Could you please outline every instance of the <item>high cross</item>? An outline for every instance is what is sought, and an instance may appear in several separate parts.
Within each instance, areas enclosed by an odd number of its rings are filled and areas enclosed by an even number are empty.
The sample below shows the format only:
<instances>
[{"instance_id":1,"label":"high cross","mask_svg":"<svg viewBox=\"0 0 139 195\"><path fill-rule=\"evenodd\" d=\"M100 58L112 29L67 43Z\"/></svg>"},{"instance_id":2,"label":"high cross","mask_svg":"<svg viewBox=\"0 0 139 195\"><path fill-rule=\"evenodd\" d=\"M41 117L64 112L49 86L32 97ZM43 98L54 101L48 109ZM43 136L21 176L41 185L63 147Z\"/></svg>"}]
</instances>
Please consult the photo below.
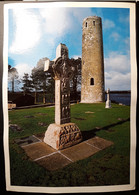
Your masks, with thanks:
<instances>
[{"instance_id":1,"label":"high cross","mask_svg":"<svg viewBox=\"0 0 139 195\"><path fill-rule=\"evenodd\" d=\"M45 65L45 69L43 70L47 71L49 68L52 69L54 75L55 83L55 123L59 125L67 123L71 122L70 121L70 81L74 74L75 70L75 68L71 62L68 56L68 49L65 44L59 44L56 50L56 59L52 60L54 61L46 60Z\"/></svg>"}]
</instances>

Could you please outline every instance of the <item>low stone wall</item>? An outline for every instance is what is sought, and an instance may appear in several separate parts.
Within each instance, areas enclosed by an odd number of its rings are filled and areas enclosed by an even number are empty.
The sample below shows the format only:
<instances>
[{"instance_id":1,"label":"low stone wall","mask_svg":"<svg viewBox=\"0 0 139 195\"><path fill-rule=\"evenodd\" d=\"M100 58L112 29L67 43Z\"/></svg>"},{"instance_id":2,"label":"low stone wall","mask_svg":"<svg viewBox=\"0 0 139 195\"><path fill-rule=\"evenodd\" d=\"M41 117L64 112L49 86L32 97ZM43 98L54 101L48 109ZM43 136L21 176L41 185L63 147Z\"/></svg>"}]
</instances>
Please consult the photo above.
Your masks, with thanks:
<instances>
[{"instance_id":1,"label":"low stone wall","mask_svg":"<svg viewBox=\"0 0 139 195\"><path fill-rule=\"evenodd\" d=\"M16 107L16 104L10 103L8 103L8 109L12 109Z\"/></svg>"}]
</instances>

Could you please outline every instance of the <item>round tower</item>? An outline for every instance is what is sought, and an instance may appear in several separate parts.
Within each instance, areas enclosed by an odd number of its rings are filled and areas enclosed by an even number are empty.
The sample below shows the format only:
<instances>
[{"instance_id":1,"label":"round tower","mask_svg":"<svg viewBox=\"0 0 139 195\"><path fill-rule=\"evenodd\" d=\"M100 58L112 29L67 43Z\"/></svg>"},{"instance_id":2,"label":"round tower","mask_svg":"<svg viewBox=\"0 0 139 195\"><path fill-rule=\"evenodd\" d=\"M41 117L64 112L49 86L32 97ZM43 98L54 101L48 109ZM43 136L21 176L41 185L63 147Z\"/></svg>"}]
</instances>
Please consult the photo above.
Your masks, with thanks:
<instances>
[{"instance_id":1,"label":"round tower","mask_svg":"<svg viewBox=\"0 0 139 195\"><path fill-rule=\"evenodd\" d=\"M83 20L82 41L82 75L81 96L81 102L84 103L88 103L101 102L105 100L104 97L104 67L103 48L102 27L102 22L100 17L95 16L92 16L88 17Z\"/></svg>"}]
</instances>

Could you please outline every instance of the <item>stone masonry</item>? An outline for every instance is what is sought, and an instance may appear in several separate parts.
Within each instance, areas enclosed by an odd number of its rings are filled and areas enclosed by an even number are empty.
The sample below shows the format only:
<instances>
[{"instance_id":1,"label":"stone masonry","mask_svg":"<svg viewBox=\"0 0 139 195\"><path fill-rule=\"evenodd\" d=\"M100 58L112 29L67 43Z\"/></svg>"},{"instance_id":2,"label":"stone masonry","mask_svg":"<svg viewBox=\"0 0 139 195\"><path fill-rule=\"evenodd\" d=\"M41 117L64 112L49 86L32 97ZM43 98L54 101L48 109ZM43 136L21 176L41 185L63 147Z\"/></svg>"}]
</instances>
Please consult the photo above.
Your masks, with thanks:
<instances>
[{"instance_id":1,"label":"stone masonry","mask_svg":"<svg viewBox=\"0 0 139 195\"><path fill-rule=\"evenodd\" d=\"M58 45L58 46L56 50L56 58L53 62L48 59L45 64L45 71L46 71L51 67L53 71L54 75L55 83L55 124L50 124L45 134L44 142L46 143L55 149L63 149L80 142L82 138L81 132L80 131L76 124L70 122L70 80L72 77L74 73L75 69L68 57L68 51L67 47L63 44Z\"/></svg>"},{"instance_id":2,"label":"stone masonry","mask_svg":"<svg viewBox=\"0 0 139 195\"><path fill-rule=\"evenodd\" d=\"M102 29L102 25L101 18L96 16L91 16L89 17L84 19L83 22L82 43L82 75L81 96L81 102L84 103L88 103L101 102L105 100L104 97L104 67L103 48Z\"/></svg>"}]
</instances>

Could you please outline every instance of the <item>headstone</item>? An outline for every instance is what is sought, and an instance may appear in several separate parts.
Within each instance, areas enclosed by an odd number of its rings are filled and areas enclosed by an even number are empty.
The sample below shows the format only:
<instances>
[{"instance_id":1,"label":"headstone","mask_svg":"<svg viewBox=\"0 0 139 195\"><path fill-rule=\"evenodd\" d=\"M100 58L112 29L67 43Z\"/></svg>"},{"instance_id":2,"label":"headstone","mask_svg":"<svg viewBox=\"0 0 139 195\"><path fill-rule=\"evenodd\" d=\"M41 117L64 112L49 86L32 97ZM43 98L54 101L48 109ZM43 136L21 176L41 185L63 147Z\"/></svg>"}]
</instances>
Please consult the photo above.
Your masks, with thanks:
<instances>
[{"instance_id":1,"label":"headstone","mask_svg":"<svg viewBox=\"0 0 139 195\"><path fill-rule=\"evenodd\" d=\"M110 89L108 88L106 92L107 92L107 99L106 103L105 108L111 108L111 104L110 95Z\"/></svg>"},{"instance_id":2,"label":"headstone","mask_svg":"<svg viewBox=\"0 0 139 195\"><path fill-rule=\"evenodd\" d=\"M70 80L74 74L75 69L68 57L68 50L65 44L59 44L56 50L56 59L52 61L48 60L46 61L45 66L45 71L46 71L50 68L52 68L54 74L55 84L55 124L50 124L48 128L45 133L44 142L56 149L63 149L80 142L82 140L82 136L80 131L78 127L75 123L71 123L70 116Z\"/></svg>"}]
</instances>

